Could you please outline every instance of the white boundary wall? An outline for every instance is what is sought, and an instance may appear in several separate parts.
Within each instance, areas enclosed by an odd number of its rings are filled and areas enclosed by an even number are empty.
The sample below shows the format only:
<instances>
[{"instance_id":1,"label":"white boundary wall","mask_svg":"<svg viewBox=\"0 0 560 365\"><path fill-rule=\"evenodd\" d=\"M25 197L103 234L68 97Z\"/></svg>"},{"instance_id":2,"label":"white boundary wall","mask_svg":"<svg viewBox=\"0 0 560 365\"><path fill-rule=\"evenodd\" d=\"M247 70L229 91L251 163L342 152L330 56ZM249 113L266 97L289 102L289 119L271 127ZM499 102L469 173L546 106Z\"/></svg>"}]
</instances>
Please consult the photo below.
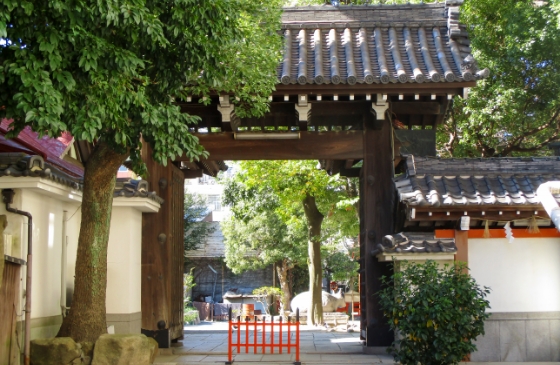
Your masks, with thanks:
<instances>
[{"instance_id":1,"label":"white boundary wall","mask_svg":"<svg viewBox=\"0 0 560 365\"><path fill-rule=\"evenodd\" d=\"M12 207L30 213L33 218L33 256L31 330L31 339L55 336L62 322L61 290L62 272L62 246L67 243L66 280L67 304L71 304L71 296L73 292L77 244L81 217L81 192L46 179L31 177L0 177L0 189L14 189L15 193ZM141 258L142 214L158 212L160 205L151 199L135 197L130 198L120 197L114 199L108 253L108 282L106 304L109 324L114 324L117 333L140 332L141 318ZM5 204L0 204L0 214L5 214L9 223L3 234L11 236L12 246L11 255L27 260L27 218L6 211ZM23 319L26 266L21 270L20 303L18 322ZM66 240L63 236L63 214L66 210Z\"/></svg>"},{"instance_id":2,"label":"white boundary wall","mask_svg":"<svg viewBox=\"0 0 560 365\"><path fill-rule=\"evenodd\" d=\"M517 238L510 244L506 238L501 239L469 239L469 266L472 275L480 285L488 286L492 289L489 297L491 308L488 312L541 312L560 311L560 238Z\"/></svg>"}]
</instances>

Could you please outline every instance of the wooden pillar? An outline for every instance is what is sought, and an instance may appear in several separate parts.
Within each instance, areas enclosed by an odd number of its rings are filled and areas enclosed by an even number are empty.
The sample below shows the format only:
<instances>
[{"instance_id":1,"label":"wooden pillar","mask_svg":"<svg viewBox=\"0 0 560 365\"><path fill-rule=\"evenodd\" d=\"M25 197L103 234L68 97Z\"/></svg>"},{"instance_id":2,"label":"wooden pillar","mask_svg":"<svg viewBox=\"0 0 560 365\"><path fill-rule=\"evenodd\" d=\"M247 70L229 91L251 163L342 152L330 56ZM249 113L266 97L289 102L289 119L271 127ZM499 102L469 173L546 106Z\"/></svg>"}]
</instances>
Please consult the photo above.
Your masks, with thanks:
<instances>
[{"instance_id":1,"label":"wooden pillar","mask_svg":"<svg viewBox=\"0 0 560 365\"><path fill-rule=\"evenodd\" d=\"M142 221L142 290L141 294L142 302L142 333L155 338L158 342L160 347L169 347L170 342L183 337L183 273L184 253L183 230L184 182L184 173L170 162L165 167L156 163L151 159L151 150L146 142L142 153L148 172L147 180L150 190L154 191L165 200L158 213L144 214Z\"/></svg>"},{"instance_id":2,"label":"wooden pillar","mask_svg":"<svg viewBox=\"0 0 560 365\"><path fill-rule=\"evenodd\" d=\"M455 243L457 248L457 252L455 256L455 261L465 262L468 267L468 236L469 230L455 230Z\"/></svg>"},{"instance_id":3,"label":"wooden pillar","mask_svg":"<svg viewBox=\"0 0 560 365\"><path fill-rule=\"evenodd\" d=\"M384 235L393 233L393 224L395 204L395 197L394 184L392 179L394 174L393 159L393 144L392 127L389 120L385 116L388 105L384 101L382 96L378 94L376 103L369 105L364 120L364 157L360 180L360 225L361 229L360 242L362 264L361 271L361 336L365 338L367 347L387 346L391 344L394 337L380 308L376 294L381 288L380 276L388 276L392 274L391 264L378 261L371 253Z\"/></svg>"}]
</instances>

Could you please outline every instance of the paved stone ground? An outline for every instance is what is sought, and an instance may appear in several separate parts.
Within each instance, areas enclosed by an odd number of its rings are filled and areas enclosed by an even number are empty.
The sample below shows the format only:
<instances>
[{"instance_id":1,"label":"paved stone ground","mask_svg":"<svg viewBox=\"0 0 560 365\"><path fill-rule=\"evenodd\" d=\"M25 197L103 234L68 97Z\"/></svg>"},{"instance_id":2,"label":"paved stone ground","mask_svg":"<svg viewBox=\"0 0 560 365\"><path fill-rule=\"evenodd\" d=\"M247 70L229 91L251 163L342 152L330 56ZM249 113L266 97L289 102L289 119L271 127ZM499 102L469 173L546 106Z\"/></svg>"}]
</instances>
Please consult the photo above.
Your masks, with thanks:
<instances>
[{"instance_id":1,"label":"paved stone ground","mask_svg":"<svg viewBox=\"0 0 560 365\"><path fill-rule=\"evenodd\" d=\"M368 355L364 354L358 331L348 332L342 326L337 330L330 331L302 326L300 334L300 361L304 364L352 364L356 365L369 364L394 364L392 357L385 354L377 355ZM203 322L199 325L185 327L185 339L176 347L169 349L162 350L154 364L161 365L181 365L219 363L224 364L227 360L227 322ZM245 348L241 347L239 355L234 351L234 364L238 365L273 364L292 364L295 360L294 349L291 354L287 354L285 348L283 354L276 353L270 354L270 350L266 349L266 354L262 354L262 349L258 347L256 355L253 348L249 347L249 353L245 353ZM283 343L287 343L287 335L284 330L283 337ZM275 332L275 343L279 342L279 334ZM240 335L243 342L245 339L245 332L241 331ZM295 341L295 334L291 332L291 341ZM249 344L253 337L249 336Z\"/></svg>"},{"instance_id":2,"label":"paved stone ground","mask_svg":"<svg viewBox=\"0 0 560 365\"><path fill-rule=\"evenodd\" d=\"M359 339L359 331L347 332L341 328L337 331L330 331L302 326L300 334L300 361L304 364L350 364L355 365L378 364L395 365L393 358L379 349L376 354L364 354L362 344ZM203 322L198 325L185 327L185 339L170 349L160 349L160 354L156 359L153 365L193 365L224 364L227 360L227 322ZM294 364L295 354L270 354L268 349L266 354L262 354L260 348L255 355L254 350L250 349L247 355L244 348L239 354L234 353L234 365L254 365L258 364L281 365ZM516 363L495 363L491 362L481 363L469 362L460 365L560 365L560 362ZM287 336L283 335L283 342L287 342ZM279 339L277 334L275 335L275 344ZM243 330L240 335L245 336Z\"/></svg>"}]
</instances>

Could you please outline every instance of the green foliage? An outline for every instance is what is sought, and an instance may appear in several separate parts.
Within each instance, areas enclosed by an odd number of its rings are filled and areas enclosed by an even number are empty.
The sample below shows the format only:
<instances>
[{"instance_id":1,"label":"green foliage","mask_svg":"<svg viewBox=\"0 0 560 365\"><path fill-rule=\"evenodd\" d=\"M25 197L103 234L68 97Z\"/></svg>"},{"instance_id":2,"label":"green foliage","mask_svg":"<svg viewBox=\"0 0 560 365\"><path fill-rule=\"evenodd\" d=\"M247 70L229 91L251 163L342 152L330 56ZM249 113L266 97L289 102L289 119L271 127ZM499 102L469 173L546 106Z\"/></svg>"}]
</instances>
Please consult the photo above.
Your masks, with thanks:
<instances>
[{"instance_id":1,"label":"green foliage","mask_svg":"<svg viewBox=\"0 0 560 365\"><path fill-rule=\"evenodd\" d=\"M257 295L257 301L261 303L265 309L268 315L270 315L270 309L274 302L278 299L282 300L282 292L279 288L267 286L261 287L253 290L253 295ZM271 300L271 302L268 301Z\"/></svg>"},{"instance_id":2,"label":"green foliage","mask_svg":"<svg viewBox=\"0 0 560 365\"><path fill-rule=\"evenodd\" d=\"M234 92L239 99L236 111L239 116L260 115L268 109L266 100L276 84L275 69L280 56L281 40L276 32L279 28L280 2L255 0L171 0L167 1L123 0L114 1L0 0L0 89L0 117L13 118L14 135L27 125L40 134L55 137L68 130L76 139L94 142L101 139L119 153L129 153L135 172L144 173L140 155L141 137L152 146L154 159L165 165L169 158L184 154L191 159L206 155L196 138L188 133L188 124L198 119L182 112L174 101L187 95L203 95L208 102L210 92Z\"/></svg>"},{"instance_id":3,"label":"green foliage","mask_svg":"<svg viewBox=\"0 0 560 365\"><path fill-rule=\"evenodd\" d=\"M397 331L398 337L388 350L394 354L395 360L404 365L440 365L457 364L468 354L477 349L473 342L479 335L484 334L484 320L490 315L485 312L490 303L485 298L490 291L488 287L481 288L469 274L465 273L467 267L463 264L438 269L437 262L428 261L424 264L400 263L402 270L397 272L390 278L383 277L384 288L379 293L381 307L392 329Z\"/></svg>"},{"instance_id":4,"label":"green foliage","mask_svg":"<svg viewBox=\"0 0 560 365\"><path fill-rule=\"evenodd\" d=\"M184 322L189 324L198 318L199 314L197 309L192 306L192 302L191 297L185 296L184 302ZM194 277L193 273L194 269L192 267L188 274L184 274L184 283L183 283L185 295L197 284L194 281Z\"/></svg>"},{"instance_id":5,"label":"green foliage","mask_svg":"<svg viewBox=\"0 0 560 365\"><path fill-rule=\"evenodd\" d=\"M190 324L197 319L198 319L199 315L199 313L197 309L193 307L187 306L184 309L184 322Z\"/></svg>"},{"instance_id":6,"label":"green foliage","mask_svg":"<svg viewBox=\"0 0 560 365\"><path fill-rule=\"evenodd\" d=\"M307 266L297 265L290 271L290 275L289 279L292 286L292 292L294 296L298 294L309 290L309 272Z\"/></svg>"},{"instance_id":7,"label":"green foliage","mask_svg":"<svg viewBox=\"0 0 560 365\"><path fill-rule=\"evenodd\" d=\"M186 306L190 305L192 301L190 297L186 296L189 291L195 286L196 286L196 283L194 283L194 276L193 272L195 268L194 267L186 274L184 274L184 279L183 286L185 295L184 304Z\"/></svg>"},{"instance_id":8,"label":"green foliage","mask_svg":"<svg viewBox=\"0 0 560 365\"><path fill-rule=\"evenodd\" d=\"M326 267L326 271L331 275L331 279L335 281L344 281L349 282L353 278L358 275L359 263L355 261L350 257L348 253L339 251L335 251L325 255Z\"/></svg>"},{"instance_id":9,"label":"green foliage","mask_svg":"<svg viewBox=\"0 0 560 365\"><path fill-rule=\"evenodd\" d=\"M184 251L194 250L211 234L216 230L209 222L200 221L209 214L205 197L195 194L186 193L184 201Z\"/></svg>"},{"instance_id":10,"label":"green foliage","mask_svg":"<svg viewBox=\"0 0 560 365\"><path fill-rule=\"evenodd\" d=\"M357 215L357 189L355 180L340 177L339 175L329 176L324 171L317 168L317 162L310 160L301 161L246 161L239 164L245 172L243 176L244 185L256 191L269 191L277 196L277 205L274 209L283 221L290 225L307 227L303 212L302 201L309 195L315 198L318 209L326 216L323 227L324 233L320 239L325 240L328 236L340 238L356 237L359 229L359 223Z\"/></svg>"},{"instance_id":11,"label":"green foliage","mask_svg":"<svg viewBox=\"0 0 560 365\"><path fill-rule=\"evenodd\" d=\"M548 143L560 139L560 60L560 15L558 1L467 0L462 8L462 21L468 25L474 57L478 62L480 68L488 67L491 73L489 78L477 82L477 86L471 89L466 100L456 97L447 123L440 126L439 149L443 155L458 157L480 157L530 155L540 155L550 153L545 147Z\"/></svg>"},{"instance_id":12,"label":"green foliage","mask_svg":"<svg viewBox=\"0 0 560 365\"><path fill-rule=\"evenodd\" d=\"M225 257L226 264L235 273L262 268L286 259L293 265L305 259L306 245L306 232L301 225L292 225L283 221L277 212L279 205L279 198L269 189L261 189L254 187L248 187L244 182L247 176L241 171L230 179L224 180L224 204L230 205L232 213L231 217L221 223L226 248Z\"/></svg>"}]
</instances>

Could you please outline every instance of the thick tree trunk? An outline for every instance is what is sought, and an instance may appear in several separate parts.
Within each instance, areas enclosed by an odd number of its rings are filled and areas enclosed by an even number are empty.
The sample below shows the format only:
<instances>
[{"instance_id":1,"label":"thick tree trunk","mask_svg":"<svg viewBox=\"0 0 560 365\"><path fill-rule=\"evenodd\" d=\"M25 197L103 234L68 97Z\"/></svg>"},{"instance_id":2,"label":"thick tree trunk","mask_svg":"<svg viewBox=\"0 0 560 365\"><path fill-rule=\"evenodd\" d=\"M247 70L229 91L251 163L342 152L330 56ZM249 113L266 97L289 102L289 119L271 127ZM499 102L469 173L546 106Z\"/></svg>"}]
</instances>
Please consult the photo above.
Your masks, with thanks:
<instances>
[{"instance_id":1,"label":"thick tree trunk","mask_svg":"<svg viewBox=\"0 0 560 365\"><path fill-rule=\"evenodd\" d=\"M281 309L280 314L284 316L284 311L290 310L291 292L288 280L288 276L289 272L293 267L288 261L288 259L284 259L277 263L276 266L277 274L279 279L280 285L282 292Z\"/></svg>"},{"instance_id":2,"label":"thick tree trunk","mask_svg":"<svg viewBox=\"0 0 560 365\"><path fill-rule=\"evenodd\" d=\"M71 337L77 342L89 341L94 343L100 335L106 333L106 296L107 274L107 251L113 199L117 170L126 159L127 155L117 153L102 142L97 144L85 166L84 187L81 209L82 214L77 253L75 279L75 290L69 315L65 318L57 337Z\"/></svg>"},{"instance_id":3,"label":"thick tree trunk","mask_svg":"<svg viewBox=\"0 0 560 365\"><path fill-rule=\"evenodd\" d=\"M322 268L320 248L321 242L321 227L324 216L318 210L314 196L307 195L303 202L305 214L308 221L308 233L309 277L309 288L311 301L308 312L308 324L317 325L323 325L322 295Z\"/></svg>"}]
</instances>

